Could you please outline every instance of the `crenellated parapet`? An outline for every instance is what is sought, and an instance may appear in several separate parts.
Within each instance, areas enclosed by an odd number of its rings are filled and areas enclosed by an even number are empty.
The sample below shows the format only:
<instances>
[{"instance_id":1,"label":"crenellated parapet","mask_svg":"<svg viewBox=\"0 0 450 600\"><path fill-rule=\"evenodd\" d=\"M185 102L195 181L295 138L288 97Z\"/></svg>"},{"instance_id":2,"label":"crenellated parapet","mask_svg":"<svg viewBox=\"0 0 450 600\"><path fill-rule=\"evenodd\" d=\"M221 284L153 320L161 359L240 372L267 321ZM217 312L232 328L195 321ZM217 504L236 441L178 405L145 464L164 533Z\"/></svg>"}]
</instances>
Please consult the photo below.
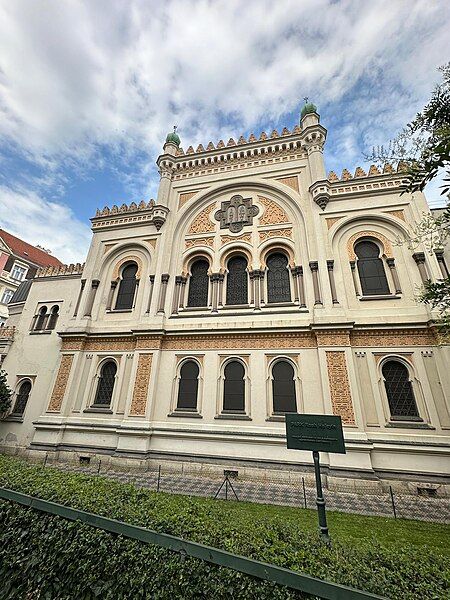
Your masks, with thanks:
<instances>
[{"instance_id":1,"label":"crenellated parapet","mask_svg":"<svg viewBox=\"0 0 450 600\"><path fill-rule=\"evenodd\" d=\"M37 278L50 277L57 277L78 276L82 274L85 264L83 263L77 263L73 264L66 265L43 267L38 270L35 277Z\"/></svg>"},{"instance_id":2,"label":"crenellated parapet","mask_svg":"<svg viewBox=\"0 0 450 600\"><path fill-rule=\"evenodd\" d=\"M114 204L111 208L105 206L103 209L97 209L95 216L91 220L93 230L101 229L120 226L127 226L130 224L147 224L154 225L158 232L166 220L169 211L168 207L157 204L152 198L149 202L141 201L138 205L134 202L128 205L123 203L120 207Z\"/></svg>"}]
</instances>

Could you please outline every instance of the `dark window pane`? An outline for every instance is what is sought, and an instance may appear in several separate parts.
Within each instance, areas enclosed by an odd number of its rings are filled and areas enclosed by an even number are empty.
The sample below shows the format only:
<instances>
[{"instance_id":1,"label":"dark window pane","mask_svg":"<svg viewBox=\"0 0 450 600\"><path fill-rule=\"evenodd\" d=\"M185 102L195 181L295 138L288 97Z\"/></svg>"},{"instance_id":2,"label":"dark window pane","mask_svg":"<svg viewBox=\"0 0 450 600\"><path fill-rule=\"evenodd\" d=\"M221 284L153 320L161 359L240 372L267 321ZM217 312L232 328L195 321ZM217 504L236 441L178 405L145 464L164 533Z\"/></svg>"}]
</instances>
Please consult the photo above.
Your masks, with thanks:
<instances>
[{"instance_id":1,"label":"dark window pane","mask_svg":"<svg viewBox=\"0 0 450 600\"><path fill-rule=\"evenodd\" d=\"M108 361L102 365L95 398L94 405L109 406L111 402L117 368L116 363L112 361Z\"/></svg>"},{"instance_id":2,"label":"dark window pane","mask_svg":"<svg viewBox=\"0 0 450 600\"><path fill-rule=\"evenodd\" d=\"M378 247L375 243L368 241L359 242L355 247L355 252L358 258L357 264L361 285L363 295L386 295L390 293L389 287L384 268L383 262L379 256L379 251Z\"/></svg>"},{"instance_id":3,"label":"dark window pane","mask_svg":"<svg viewBox=\"0 0 450 600\"><path fill-rule=\"evenodd\" d=\"M54 306L51 311L47 326L47 329L52 330L55 328L57 320L58 320L59 312L59 308L58 306Z\"/></svg>"},{"instance_id":4,"label":"dark window pane","mask_svg":"<svg viewBox=\"0 0 450 600\"><path fill-rule=\"evenodd\" d=\"M24 381L20 386L12 413L13 415L22 416L26 407L31 390L32 386L30 381Z\"/></svg>"},{"instance_id":5,"label":"dark window pane","mask_svg":"<svg viewBox=\"0 0 450 600\"><path fill-rule=\"evenodd\" d=\"M286 361L279 361L273 366L272 371L273 409L274 413L297 412L295 384L294 377L294 370L291 364Z\"/></svg>"},{"instance_id":6,"label":"dark window pane","mask_svg":"<svg viewBox=\"0 0 450 600\"><path fill-rule=\"evenodd\" d=\"M227 364L224 371L224 388L223 411L228 412L245 412L245 383L244 378L245 374L245 370L242 364L237 361L232 361Z\"/></svg>"},{"instance_id":7,"label":"dark window pane","mask_svg":"<svg viewBox=\"0 0 450 600\"><path fill-rule=\"evenodd\" d=\"M133 263L124 268L122 272L122 277L119 286L115 308L119 310L122 309L130 309L133 307L134 295L135 297L136 281L137 265Z\"/></svg>"},{"instance_id":8,"label":"dark window pane","mask_svg":"<svg viewBox=\"0 0 450 600\"><path fill-rule=\"evenodd\" d=\"M267 274L268 300L269 303L280 302L289 302L291 299L290 282L287 257L281 253L270 254L267 260L267 264L268 270Z\"/></svg>"},{"instance_id":9,"label":"dark window pane","mask_svg":"<svg viewBox=\"0 0 450 600\"><path fill-rule=\"evenodd\" d=\"M209 279L208 275L209 263L205 260L197 260L192 265L189 283L188 306L191 307L206 307L208 302L208 293Z\"/></svg>"},{"instance_id":10,"label":"dark window pane","mask_svg":"<svg viewBox=\"0 0 450 600\"><path fill-rule=\"evenodd\" d=\"M248 304L248 284L247 263L247 259L241 256L237 256L229 259L227 266L228 270L226 296L226 304L233 305Z\"/></svg>"},{"instance_id":11,"label":"dark window pane","mask_svg":"<svg viewBox=\"0 0 450 600\"><path fill-rule=\"evenodd\" d=\"M390 411L392 417L409 418L407 417L418 418L419 414L415 400L411 381L409 381L409 376L408 369L401 363L397 361L387 361L382 368L382 373L385 381L385 385Z\"/></svg>"},{"instance_id":12,"label":"dark window pane","mask_svg":"<svg viewBox=\"0 0 450 600\"><path fill-rule=\"evenodd\" d=\"M178 393L177 406L178 409L196 409L197 407L198 384L199 368L197 364L193 361L187 361L182 366L180 372L180 377Z\"/></svg>"},{"instance_id":13,"label":"dark window pane","mask_svg":"<svg viewBox=\"0 0 450 600\"><path fill-rule=\"evenodd\" d=\"M36 322L35 329L36 330L40 330L44 329L47 318L47 309L46 307L42 307L39 311Z\"/></svg>"}]
</instances>

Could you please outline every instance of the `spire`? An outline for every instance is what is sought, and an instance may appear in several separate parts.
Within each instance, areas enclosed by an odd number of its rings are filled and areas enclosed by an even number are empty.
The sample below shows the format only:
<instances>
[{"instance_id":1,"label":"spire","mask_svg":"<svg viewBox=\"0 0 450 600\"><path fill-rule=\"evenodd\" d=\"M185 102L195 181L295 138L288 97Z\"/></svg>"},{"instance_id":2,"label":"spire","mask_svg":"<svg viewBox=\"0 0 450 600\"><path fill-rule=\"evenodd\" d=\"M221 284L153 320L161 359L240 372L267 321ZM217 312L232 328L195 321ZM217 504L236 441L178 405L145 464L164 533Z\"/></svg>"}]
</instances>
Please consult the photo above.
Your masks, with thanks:
<instances>
[{"instance_id":1,"label":"spire","mask_svg":"<svg viewBox=\"0 0 450 600\"><path fill-rule=\"evenodd\" d=\"M164 143L171 143L178 147L179 147L181 142L180 138L176 132L177 128L177 125L173 125L173 132L169 133L166 138L166 142Z\"/></svg>"},{"instance_id":2,"label":"spire","mask_svg":"<svg viewBox=\"0 0 450 600\"><path fill-rule=\"evenodd\" d=\"M310 99L306 96L304 99L305 103L301 110L300 116L300 120L302 120L307 114L316 113L317 113L317 107L312 103L307 101Z\"/></svg>"}]
</instances>

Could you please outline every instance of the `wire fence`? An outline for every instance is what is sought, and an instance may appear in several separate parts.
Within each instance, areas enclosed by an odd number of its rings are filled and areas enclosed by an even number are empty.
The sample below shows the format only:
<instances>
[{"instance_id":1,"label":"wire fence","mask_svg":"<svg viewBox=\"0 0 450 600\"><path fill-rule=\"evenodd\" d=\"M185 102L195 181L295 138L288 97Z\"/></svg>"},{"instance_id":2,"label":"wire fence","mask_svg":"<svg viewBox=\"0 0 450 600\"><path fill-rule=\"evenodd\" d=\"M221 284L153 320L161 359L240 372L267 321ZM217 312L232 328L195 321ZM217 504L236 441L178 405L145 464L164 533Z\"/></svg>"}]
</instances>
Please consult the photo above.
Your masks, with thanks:
<instances>
[{"instance_id":1,"label":"wire fence","mask_svg":"<svg viewBox=\"0 0 450 600\"><path fill-rule=\"evenodd\" d=\"M176 472L163 465L149 466L147 471L125 470L117 470L102 464L101 460L93 464L52 463L51 465L62 470L73 471L89 474L96 474L126 483L131 483L139 487L161 492L211 498L314 509L316 508L316 491L314 481L311 477L299 477L293 482L270 480L258 481L236 477L233 471L224 470L222 477L187 474ZM401 493L389 486L381 491L372 487L353 489L346 489L344 485L338 490L324 488L327 509L342 512L396 518L421 520L446 524L450 523L450 498Z\"/></svg>"}]
</instances>

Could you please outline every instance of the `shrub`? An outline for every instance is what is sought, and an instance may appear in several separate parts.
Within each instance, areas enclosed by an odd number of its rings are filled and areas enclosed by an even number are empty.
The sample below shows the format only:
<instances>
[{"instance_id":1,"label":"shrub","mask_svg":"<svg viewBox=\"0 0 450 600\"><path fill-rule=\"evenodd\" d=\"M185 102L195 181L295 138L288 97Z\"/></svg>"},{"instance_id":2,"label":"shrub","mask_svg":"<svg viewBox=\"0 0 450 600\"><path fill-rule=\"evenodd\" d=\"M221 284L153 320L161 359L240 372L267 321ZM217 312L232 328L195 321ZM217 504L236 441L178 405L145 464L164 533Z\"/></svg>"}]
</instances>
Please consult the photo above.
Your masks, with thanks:
<instances>
[{"instance_id":1,"label":"shrub","mask_svg":"<svg viewBox=\"0 0 450 600\"><path fill-rule=\"evenodd\" d=\"M8 411L11 405L11 397L12 393L10 389L7 384L6 374L4 371L0 371L0 416Z\"/></svg>"},{"instance_id":2,"label":"shrub","mask_svg":"<svg viewBox=\"0 0 450 600\"><path fill-rule=\"evenodd\" d=\"M160 494L102 478L35 466L10 458L0 456L0 484L25 493L209 545L396 599L429 599L446 598L449 590L448 559L426 548L418 553L416 547L389 548L375 543L350 546L335 542L331 548L321 543L315 535L303 531L301 525L275 517L257 519L252 505L227 503L219 501ZM191 558L181 559L178 554L102 531L78 522L71 522L8 502L0 501L0 597L5 600L21 598L69 600L144 598L217 598L276 599L303 598L302 594Z\"/></svg>"}]
</instances>

